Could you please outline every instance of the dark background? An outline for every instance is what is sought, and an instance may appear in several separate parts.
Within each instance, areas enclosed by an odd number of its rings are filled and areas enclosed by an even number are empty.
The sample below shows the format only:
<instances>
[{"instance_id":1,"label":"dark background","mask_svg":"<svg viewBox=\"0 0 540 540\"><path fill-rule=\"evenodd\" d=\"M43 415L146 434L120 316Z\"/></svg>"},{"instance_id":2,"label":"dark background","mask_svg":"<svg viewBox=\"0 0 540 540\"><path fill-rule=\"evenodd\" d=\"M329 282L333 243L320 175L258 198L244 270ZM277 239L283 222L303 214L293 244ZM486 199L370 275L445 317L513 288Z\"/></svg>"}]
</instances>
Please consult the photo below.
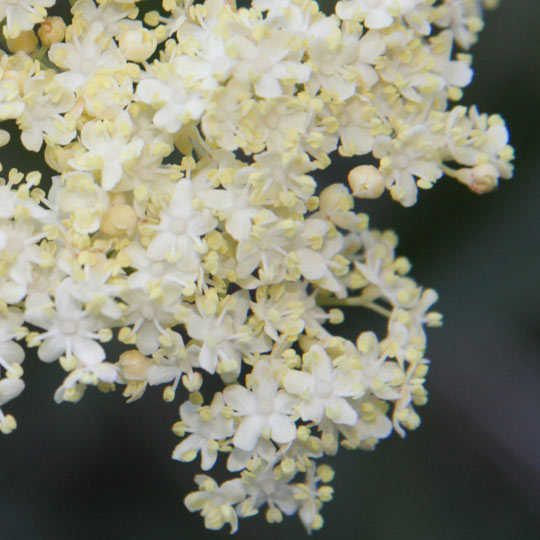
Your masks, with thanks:
<instances>
[{"instance_id":1,"label":"dark background","mask_svg":"<svg viewBox=\"0 0 540 540\"><path fill-rule=\"evenodd\" d=\"M475 77L464 98L465 105L477 104L482 112L501 113L507 121L517 156L515 178L504 182L497 192L479 198L453 180L442 179L434 190L421 193L418 205L408 210L386 199L361 207L371 214L374 227L395 229L401 238L400 253L410 257L416 281L439 290L437 309L445 314L445 326L429 331L427 356L433 361L427 384L431 402L419 410L424 424L404 440L396 436L382 442L374 453L341 451L331 462L336 468L335 499L323 509L326 525L315 538L347 540L532 540L540 537L540 373L539 186L540 164L538 90L540 1L536 0L503 0L499 9L486 15L486 27L473 51ZM198 514L192 515L183 507L182 498L195 487L191 480L198 467L171 461L170 454L178 440L169 429L177 417L177 404L163 404L160 389L149 392L141 401L125 406L119 393L103 395L91 390L78 405L55 405L52 396L63 375L59 366L44 365L31 354L25 363L27 390L5 408L20 421L16 433L0 439L0 540L87 540L222 539L229 534L206 531ZM240 522L239 540L299 539L307 537L297 517L287 518L283 524L270 526L260 516ZM355 334L364 329L362 320L351 310L344 333ZM345 174L338 164L325 174L339 180Z\"/></svg>"}]
</instances>

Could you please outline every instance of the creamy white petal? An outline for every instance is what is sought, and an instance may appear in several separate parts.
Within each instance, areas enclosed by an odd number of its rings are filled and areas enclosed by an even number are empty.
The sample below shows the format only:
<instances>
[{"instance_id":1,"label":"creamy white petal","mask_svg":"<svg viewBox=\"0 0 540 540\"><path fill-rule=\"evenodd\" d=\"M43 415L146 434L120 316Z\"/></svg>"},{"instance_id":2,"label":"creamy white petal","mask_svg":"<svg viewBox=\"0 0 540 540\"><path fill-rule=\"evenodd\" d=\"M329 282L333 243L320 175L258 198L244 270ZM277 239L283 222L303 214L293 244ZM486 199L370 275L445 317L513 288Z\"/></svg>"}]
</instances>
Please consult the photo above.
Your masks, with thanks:
<instances>
[{"instance_id":1,"label":"creamy white petal","mask_svg":"<svg viewBox=\"0 0 540 540\"><path fill-rule=\"evenodd\" d=\"M254 394L241 385L232 385L225 388L223 392L224 402L235 411L242 415L248 415L254 412L256 405L256 400Z\"/></svg>"}]
</instances>

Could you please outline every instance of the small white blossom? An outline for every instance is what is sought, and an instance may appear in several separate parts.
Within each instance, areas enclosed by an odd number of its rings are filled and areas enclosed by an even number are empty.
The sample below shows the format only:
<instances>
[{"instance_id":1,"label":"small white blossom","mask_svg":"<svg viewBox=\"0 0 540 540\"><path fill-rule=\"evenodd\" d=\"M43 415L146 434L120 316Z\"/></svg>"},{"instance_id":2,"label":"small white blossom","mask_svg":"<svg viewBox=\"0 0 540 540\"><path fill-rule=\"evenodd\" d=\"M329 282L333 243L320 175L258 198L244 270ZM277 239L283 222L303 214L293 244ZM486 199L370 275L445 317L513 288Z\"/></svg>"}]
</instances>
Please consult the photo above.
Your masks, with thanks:
<instances>
[{"instance_id":1,"label":"small white blossom","mask_svg":"<svg viewBox=\"0 0 540 540\"><path fill-rule=\"evenodd\" d=\"M182 461L192 461L201 451L201 469L206 470L211 469L217 459L219 444L217 442L233 435L233 418L225 418L223 414L224 402L221 394L216 394L210 406L202 408L195 405L188 401L180 406L180 415L185 426L183 430L190 434L174 449L172 458Z\"/></svg>"},{"instance_id":2,"label":"small white blossom","mask_svg":"<svg viewBox=\"0 0 540 540\"><path fill-rule=\"evenodd\" d=\"M81 36L75 31L71 33L71 41L64 43L54 43L49 50L49 60L64 71L57 76L59 82L71 91L75 91L84 86L93 75L100 70L106 69L115 70L123 68L126 62L114 41L103 36L104 27L101 21L96 21L82 31Z\"/></svg>"},{"instance_id":3,"label":"small white blossom","mask_svg":"<svg viewBox=\"0 0 540 540\"><path fill-rule=\"evenodd\" d=\"M296 406L303 420L312 420L319 423L325 415L336 423L352 425L357 421L357 414L345 398L350 397L360 398L364 392L359 372L347 372L338 368L334 370L331 360L322 347L314 346L304 355L303 362L305 371L290 370L285 376L283 382L285 388L288 392L299 396L303 400Z\"/></svg>"},{"instance_id":4,"label":"small white blossom","mask_svg":"<svg viewBox=\"0 0 540 540\"><path fill-rule=\"evenodd\" d=\"M177 183L171 198L169 204L163 207L159 215L160 224L152 227L157 231L148 248L148 255L150 259L175 261L180 260L188 267L197 266L199 258L197 252L201 253L206 250L201 237L216 227L217 222L208 209L202 208L197 210L195 201L197 194L193 185L189 179L183 179Z\"/></svg>"},{"instance_id":5,"label":"small white blossom","mask_svg":"<svg viewBox=\"0 0 540 540\"><path fill-rule=\"evenodd\" d=\"M74 119L62 113L68 113L75 103L75 98L72 92L63 87L54 71L48 70L36 75L29 79L24 86L23 98L25 103L24 113L18 118L18 123L21 130L21 140L27 149L36 152L41 149L44 137L57 144L65 145L72 141L76 134Z\"/></svg>"},{"instance_id":6,"label":"small white blossom","mask_svg":"<svg viewBox=\"0 0 540 540\"><path fill-rule=\"evenodd\" d=\"M112 121L93 121L86 123L81 132L81 143L84 148L83 152L78 152L70 162L73 167L82 170L99 170L101 175L101 184L104 190L110 191L118 184L122 177L124 164L128 164L140 156L144 142L142 138L133 135L133 125L128 113L123 111Z\"/></svg>"},{"instance_id":7,"label":"small white blossom","mask_svg":"<svg viewBox=\"0 0 540 540\"><path fill-rule=\"evenodd\" d=\"M232 534L237 531L238 525L238 516L233 506L245 499L245 491L241 479L229 480L218 486L216 482L209 477L204 475L196 475L195 480L199 486L199 491L188 494L185 499L185 503L187 507L191 512L200 511L205 520L205 526L210 529L215 530L221 529L226 523L230 524Z\"/></svg>"},{"instance_id":8,"label":"small white blossom","mask_svg":"<svg viewBox=\"0 0 540 540\"><path fill-rule=\"evenodd\" d=\"M34 294L27 296L25 320L46 331L35 338L39 358L45 362L53 362L65 354L69 359L73 354L82 362L84 366L91 367L105 360L105 353L102 347L97 341L100 337L97 332L101 326L100 321L82 309L81 305L71 297L70 292L72 284L69 278L61 283L56 289L54 302L46 295Z\"/></svg>"},{"instance_id":9,"label":"small white blossom","mask_svg":"<svg viewBox=\"0 0 540 540\"><path fill-rule=\"evenodd\" d=\"M43 21L46 16L46 8L53 6L56 0L3 0L0 4L0 23L6 18L6 24L3 30L4 34L7 38L13 39L19 36L22 31L31 30L35 24Z\"/></svg>"},{"instance_id":10,"label":"small white blossom","mask_svg":"<svg viewBox=\"0 0 540 540\"><path fill-rule=\"evenodd\" d=\"M291 417L293 400L287 393L281 390L271 374L272 366L260 361L249 376L249 390L240 385L230 385L223 392L225 403L233 409L235 413L241 420L233 439L234 445L242 450L249 451L254 449L260 436L270 438L278 444L287 443L293 440L296 435L295 424Z\"/></svg>"}]
</instances>

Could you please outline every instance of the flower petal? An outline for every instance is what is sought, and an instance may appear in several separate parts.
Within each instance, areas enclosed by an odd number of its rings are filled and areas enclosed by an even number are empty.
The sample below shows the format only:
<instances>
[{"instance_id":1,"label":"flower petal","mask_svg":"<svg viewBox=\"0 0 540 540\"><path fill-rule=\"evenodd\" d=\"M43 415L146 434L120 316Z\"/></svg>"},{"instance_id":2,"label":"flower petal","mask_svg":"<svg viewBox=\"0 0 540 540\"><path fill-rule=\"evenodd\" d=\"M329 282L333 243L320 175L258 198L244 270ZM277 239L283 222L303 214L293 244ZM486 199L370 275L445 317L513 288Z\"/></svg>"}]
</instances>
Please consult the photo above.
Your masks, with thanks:
<instances>
[{"instance_id":1,"label":"flower petal","mask_svg":"<svg viewBox=\"0 0 540 540\"><path fill-rule=\"evenodd\" d=\"M251 416L243 419L237 430L233 440L234 445L242 450L248 451L252 451L255 447L264 426L264 422L263 419L257 416Z\"/></svg>"},{"instance_id":2,"label":"flower petal","mask_svg":"<svg viewBox=\"0 0 540 540\"><path fill-rule=\"evenodd\" d=\"M271 438L276 442L280 444L288 443L296 438L296 425L289 416L278 414L273 414L268 418L271 430Z\"/></svg>"},{"instance_id":3,"label":"flower petal","mask_svg":"<svg viewBox=\"0 0 540 540\"><path fill-rule=\"evenodd\" d=\"M254 411L256 404L254 395L243 386L237 384L226 387L223 392L223 396L226 404L233 409L233 410L241 415L248 415Z\"/></svg>"}]
</instances>

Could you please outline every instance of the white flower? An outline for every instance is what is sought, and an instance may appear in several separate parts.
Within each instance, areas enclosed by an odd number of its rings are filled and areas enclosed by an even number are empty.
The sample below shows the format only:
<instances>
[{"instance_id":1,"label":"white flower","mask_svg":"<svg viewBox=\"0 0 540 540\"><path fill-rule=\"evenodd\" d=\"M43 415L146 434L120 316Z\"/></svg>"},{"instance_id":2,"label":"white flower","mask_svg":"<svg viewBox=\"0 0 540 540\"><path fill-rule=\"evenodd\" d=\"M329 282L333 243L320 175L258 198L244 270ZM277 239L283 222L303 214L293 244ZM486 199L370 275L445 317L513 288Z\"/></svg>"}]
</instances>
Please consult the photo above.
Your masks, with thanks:
<instances>
[{"instance_id":1,"label":"white flower","mask_svg":"<svg viewBox=\"0 0 540 540\"><path fill-rule=\"evenodd\" d=\"M105 360L105 353L101 345L96 341L100 336L97 332L102 326L100 321L81 308L80 304L71 297L70 291L73 286L72 280L68 278L56 287L54 305L48 295L35 293L27 297L25 305L26 309L25 320L46 331L35 338L35 344L39 344L38 353L39 358L45 362L52 362L65 354L68 359L74 354L86 367L91 367Z\"/></svg>"},{"instance_id":2,"label":"white flower","mask_svg":"<svg viewBox=\"0 0 540 540\"><path fill-rule=\"evenodd\" d=\"M6 24L3 30L6 37L12 39L17 38L22 31L31 30L35 24L43 21L46 16L46 8L54 5L56 0L3 0L0 3L0 22L6 19Z\"/></svg>"},{"instance_id":3,"label":"white flower","mask_svg":"<svg viewBox=\"0 0 540 540\"><path fill-rule=\"evenodd\" d=\"M75 97L70 90L62 86L61 82L53 70L47 70L39 73L30 78L24 85L23 97L25 104L24 112L18 119L18 123L21 130L21 139L26 149L38 152L41 148L45 137L49 142L65 145L72 141L76 134L74 119L65 114L69 112L75 103Z\"/></svg>"},{"instance_id":4,"label":"white flower","mask_svg":"<svg viewBox=\"0 0 540 540\"><path fill-rule=\"evenodd\" d=\"M145 355L153 354L158 349L160 336L168 334L165 328L169 328L176 323L175 314L179 307L181 295L177 288L170 286L164 287L154 286L150 288L136 288L126 287L119 294L120 298L127 304L128 308L124 316L127 325L134 324L129 333L128 342L134 341L140 352Z\"/></svg>"},{"instance_id":5,"label":"white flower","mask_svg":"<svg viewBox=\"0 0 540 540\"><path fill-rule=\"evenodd\" d=\"M192 342L185 347L182 337L177 333L169 330L160 344L160 348L151 356L155 362L150 365L146 374L146 379L150 385L157 385L172 381L172 388L174 389L178 383L181 377L185 387L192 391L200 387L202 383L202 376L198 371L194 371L194 367L199 367L198 361L200 348Z\"/></svg>"},{"instance_id":6,"label":"white flower","mask_svg":"<svg viewBox=\"0 0 540 540\"><path fill-rule=\"evenodd\" d=\"M186 328L189 336L201 343L199 366L209 373L213 373L217 371L229 380L234 380L240 370L242 355L268 351L270 347L267 340L260 336L256 336L251 328L245 324L249 307L249 302L247 296L244 292L240 291L230 296L218 309L217 304L210 303L206 304L201 301L197 303L197 311L191 310L185 320Z\"/></svg>"},{"instance_id":7,"label":"white flower","mask_svg":"<svg viewBox=\"0 0 540 540\"><path fill-rule=\"evenodd\" d=\"M491 164L495 167L502 178L510 178L513 168L510 161L513 157L513 149L508 146L509 134L506 126L499 115L480 114L476 108L455 107L454 109L444 114L442 118L443 123L439 124L444 131L444 149L448 154L448 158L468 167Z\"/></svg>"},{"instance_id":8,"label":"white flower","mask_svg":"<svg viewBox=\"0 0 540 540\"><path fill-rule=\"evenodd\" d=\"M195 480L199 487L199 491L188 494L184 501L186 506L191 512L200 511L205 520L205 526L210 529L215 530L221 529L228 522L231 528L231 533L237 532L238 524L238 516L233 506L245 499L245 491L241 479L228 480L219 486L213 479L205 475L196 475Z\"/></svg>"},{"instance_id":9,"label":"white flower","mask_svg":"<svg viewBox=\"0 0 540 540\"><path fill-rule=\"evenodd\" d=\"M328 223L346 230L355 231L362 229L365 223L362 217L354 212L354 200L348 188L343 183L336 183L324 188L320 194L319 199L319 210L311 216L314 218L324 219ZM333 234L335 232L331 229Z\"/></svg>"},{"instance_id":10,"label":"white flower","mask_svg":"<svg viewBox=\"0 0 540 540\"><path fill-rule=\"evenodd\" d=\"M290 443L296 437L296 426L291 417L293 400L285 391L279 390L279 386L272 374L272 367L267 363L262 361L257 364L248 378L249 390L240 385L232 385L225 388L223 395L226 404L232 408L241 420L233 439L234 445L242 450L249 451L254 449L260 436L271 439L278 444Z\"/></svg>"},{"instance_id":11,"label":"white flower","mask_svg":"<svg viewBox=\"0 0 540 540\"><path fill-rule=\"evenodd\" d=\"M55 392L54 398L57 403L65 401L78 401L82 396L87 385L98 385L100 382L110 384L116 381L118 374L117 369L115 365L107 362L101 362L95 365L78 367L72 370Z\"/></svg>"},{"instance_id":12,"label":"white flower","mask_svg":"<svg viewBox=\"0 0 540 540\"><path fill-rule=\"evenodd\" d=\"M339 1L336 5L336 13L342 20L357 20L362 21L365 26L369 28L378 29L389 27L393 22L395 18L406 14L413 10L422 0L345 0Z\"/></svg>"},{"instance_id":13,"label":"white flower","mask_svg":"<svg viewBox=\"0 0 540 540\"><path fill-rule=\"evenodd\" d=\"M151 227L157 231L148 248L148 255L150 259L158 261L163 260L176 261L180 260L190 268L197 266L199 259L198 253L205 252L205 247L201 237L215 228L217 222L208 209L202 208L198 210L195 206L195 199L197 194L191 181L187 179L182 179L177 184L171 196L170 203L163 207L159 215L160 219L160 224Z\"/></svg>"},{"instance_id":14,"label":"white flower","mask_svg":"<svg viewBox=\"0 0 540 540\"><path fill-rule=\"evenodd\" d=\"M188 401L182 404L180 408L180 415L185 426L183 430L190 434L180 443L175 448L172 455L173 459L184 461L192 461L201 451L201 467L204 471L212 468L217 458L218 442L233 435L233 418L225 418L223 414L224 402L221 394L217 392L210 406L201 408Z\"/></svg>"},{"instance_id":15,"label":"white flower","mask_svg":"<svg viewBox=\"0 0 540 540\"><path fill-rule=\"evenodd\" d=\"M240 62L234 69L233 76L238 80L252 82L254 93L261 98L276 98L282 95L295 85L308 81L311 70L307 65L300 62L301 56L296 37L285 32L269 28L267 38L255 43L250 39L239 36L235 38L237 48L240 53Z\"/></svg>"},{"instance_id":16,"label":"white flower","mask_svg":"<svg viewBox=\"0 0 540 540\"><path fill-rule=\"evenodd\" d=\"M200 274L200 268L194 268L188 269L183 265L179 265L175 262L171 263L167 261L155 261L149 258L146 249L134 242L127 246L123 252L130 259L130 266L136 269L128 278L129 287L133 289L149 289L155 284L160 284L169 289L167 286L173 286L177 289L183 292L190 293L195 290L195 281Z\"/></svg>"},{"instance_id":17,"label":"white flower","mask_svg":"<svg viewBox=\"0 0 540 540\"><path fill-rule=\"evenodd\" d=\"M372 151L374 138L372 134L374 124L380 123L377 118L377 109L359 96L355 95L346 101L342 107L338 108L336 115L339 122L338 132L340 137L339 153L343 156L362 155L366 154Z\"/></svg>"},{"instance_id":18,"label":"white flower","mask_svg":"<svg viewBox=\"0 0 540 540\"><path fill-rule=\"evenodd\" d=\"M316 168L306 154L294 152L286 153L268 151L255 155L251 181L255 189L251 199L260 203L266 202L270 204L278 202L280 198L291 192L301 200L306 200L313 195L316 185L314 179L307 174Z\"/></svg>"},{"instance_id":19,"label":"white flower","mask_svg":"<svg viewBox=\"0 0 540 540\"><path fill-rule=\"evenodd\" d=\"M20 95L18 86L15 81L7 79L3 80L0 80L0 120L15 119L19 117L23 113L25 106Z\"/></svg>"},{"instance_id":20,"label":"white flower","mask_svg":"<svg viewBox=\"0 0 540 540\"><path fill-rule=\"evenodd\" d=\"M85 124L81 131L81 144L87 151L77 152L74 158L70 160L70 164L75 168L83 170L98 170L101 174L101 186L108 191L113 190L122 178L124 164L128 164L140 156L144 145L144 140L133 133L133 124L129 115L126 111L122 111L116 117L113 122L105 120L90 121Z\"/></svg>"},{"instance_id":21,"label":"white flower","mask_svg":"<svg viewBox=\"0 0 540 540\"><path fill-rule=\"evenodd\" d=\"M134 88L133 82L127 73L121 72L110 72L110 70L103 70L94 73L84 86L79 89L80 94L84 101L84 106L88 114L94 118L114 120L131 102L133 98Z\"/></svg>"},{"instance_id":22,"label":"white flower","mask_svg":"<svg viewBox=\"0 0 540 540\"><path fill-rule=\"evenodd\" d=\"M39 203L29 196L32 182L28 181L29 177L41 178L41 174L36 171L27 176L27 183L18 184L22 178L22 173L13 168L9 173L7 183L1 185L4 179L0 177L0 219L8 220L15 217L20 208L24 208L25 215L37 221L42 224L48 223L54 219L51 212L39 205ZM19 184L17 188L15 186Z\"/></svg>"},{"instance_id":23,"label":"white flower","mask_svg":"<svg viewBox=\"0 0 540 540\"><path fill-rule=\"evenodd\" d=\"M243 504L239 507L239 514L246 516L251 515L264 504L266 503L270 510L277 508L287 515L291 515L297 511L298 505L293 487L290 485L291 479L291 475L285 475L277 478L271 463L262 463L257 469L244 476L245 489L248 496Z\"/></svg>"},{"instance_id":24,"label":"white flower","mask_svg":"<svg viewBox=\"0 0 540 540\"><path fill-rule=\"evenodd\" d=\"M385 49L385 43L378 32L367 32L359 41L354 37L344 36L339 47L332 47L327 39L322 38L311 42L308 50L310 59L309 64L314 71L314 75L310 78L306 85L308 91L315 95L320 88L338 101L342 102L352 97L356 90L358 80L364 89L368 90L378 81L378 74L372 66Z\"/></svg>"},{"instance_id":25,"label":"white flower","mask_svg":"<svg viewBox=\"0 0 540 540\"><path fill-rule=\"evenodd\" d=\"M251 231L253 220L260 211L260 207L252 201L253 188L249 182L249 172L244 169L237 169L231 166L230 182L227 175L227 181L223 184L224 189L217 190L213 189L202 190L200 194L208 208L217 212L221 221L225 222L225 230L236 240L240 241L248 239Z\"/></svg>"},{"instance_id":26,"label":"white flower","mask_svg":"<svg viewBox=\"0 0 540 540\"><path fill-rule=\"evenodd\" d=\"M107 259L103 256L97 256L91 264L87 263L78 274L72 285L70 292L73 298L85 305L86 310L92 312L96 315L106 317L114 321L118 321L122 316L122 311L115 299L118 295L121 289L120 283L114 283L109 280L114 272L112 266L107 264Z\"/></svg>"},{"instance_id":27,"label":"white flower","mask_svg":"<svg viewBox=\"0 0 540 540\"><path fill-rule=\"evenodd\" d=\"M124 68L126 62L121 52L112 40L103 36L104 28L102 22L94 22L83 30L80 36L75 31L71 32L71 41L64 43L56 43L52 45L48 53L50 61L65 71L57 75L58 82L73 92L84 86L95 73L103 69L117 70Z\"/></svg>"},{"instance_id":28,"label":"white flower","mask_svg":"<svg viewBox=\"0 0 540 540\"><path fill-rule=\"evenodd\" d=\"M284 285L276 285L269 287L261 287L256 290L256 302L251 302L250 307L259 320L264 322L264 332L277 343L288 337L295 337L303 331L305 327L305 322L303 317L305 309L304 304L305 292L301 290L300 285L291 283Z\"/></svg>"},{"instance_id":29,"label":"white flower","mask_svg":"<svg viewBox=\"0 0 540 540\"><path fill-rule=\"evenodd\" d=\"M49 203L56 208L56 218L69 218L75 231L82 234L94 233L99 229L103 215L109 206L109 199L106 192L100 187L91 173L75 171L67 173L62 177L56 176L52 178L52 186L49 192Z\"/></svg>"},{"instance_id":30,"label":"white flower","mask_svg":"<svg viewBox=\"0 0 540 540\"><path fill-rule=\"evenodd\" d=\"M395 138L380 136L374 141L373 155L381 160L380 170L386 178L387 186L390 190L393 198L405 206L412 206L417 200L417 182L423 187L431 187L443 174L435 154L436 148L432 137L426 127L420 125L404 129L399 132Z\"/></svg>"},{"instance_id":31,"label":"white flower","mask_svg":"<svg viewBox=\"0 0 540 540\"><path fill-rule=\"evenodd\" d=\"M275 462L277 452L276 447L272 441L260 437L254 449L246 451L234 446L227 460L227 469L231 472L237 472L246 469L249 463L253 460L261 459L269 463Z\"/></svg>"},{"instance_id":32,"label":"white flower","mask_svg":"<svg viewBox=\"0 0 540 540\"><path fill-rule=\"evenodd\" d=\"M480 0L445 0L440 9L434 11L435 19L435 24L442 27L449 27L460 47L468 50L477 40L477 34L483 28L482 13L482 6Z\"/></svg>"},{"instance_id":33,"label":"white flower","mask_svg":"<svg viewBox=\"0 0 540 540\"><path fill-rule=\"evenodd\" d=\"M137 13L136 7L133 5L133 0L126 2L106 2L100 1L97 6L93 0L77 0L71 8L71 12L73 15L73 25L78 31L88 27L97 22L102 25L104 34L109 37L116 37L122 28L140 27L141 22L137 20L133 20Z\"/></svg>"},{"instance_id":34,"label":"white flower","mask_svg":"<svg viewBox=\"0 0 540 540\"><path fill-rule=\"evenodd\" d=\"M254 101L249 82L232 79L224 86L218 86L212 93L207 104L201 120L201 126L207 140L215 146L225 150L234 151L240 146L248 148L252 142L248 137L250 133L245 126L245 110L248 103Z\"/></svg>"},{"instance_id":35,"label":"white flower","mask_svg":"<svg viewBox=\"0 0 540 540\"><path fill-rule=\"evenodd\" d=\"M161 78L157 78L150 73L138 84L135 94L135 99L147 104L157 110L153 117L155 126L169 133L175 133L184 125L191 121L200 119L204 111L206 102L201 91L188 85L169 63L165 69L158 73Z\"/></svg>"},{"instance_id":36,"label":"white flower","mask_svg":"<svg viewBox=\"0 0 540 540\"><path fill-rule=\"evenodd\" d=\"M372 397L366 397L352 403L358 414L358 421L353 425L349 426L347 425L339 426L339 430L344 437L343 445L348 448L361 448L367 450L373 450L379 441L390 436L393 430L393 424L391 419L387 415L388 406L384 401L378 400Z\"/></svg>"},{"instance_id":37,"label":"white flower","mask_svg":"<svg viewBox=\"0 0 540 540\"><path fill-rule=\"evenodd\" d=\"M2 279L0 283L0 300L9 303L17 303L25 297L29 283L33 280L33 270L45 260L38 243L46 236L42 233L37 233L33 224L20 219L14 222L5 220L0 224L0 267L2 274Z\"/></svg>"},{"instance_id":38,"label":"white flower","mask_svg":"<svg viewBox=\"0 0 540 540\"><path fill-rule=\"evenodd\" d=\"M331 360L322 347L313 345L303 358L305 371L293 370L288 371L283 380L284 387L289 393L299 396L302 400L296 407L304 421L311 420L319 423L325 415L336 423L352 425L357 422L357 414L345 398L349 397L360 398L364 392L359 372L348 372L339 368L333 368Z\"/></svg>"},{"instance_id":39,"label":"white flower","mask_svg":"<svg viewBox=\"0 0 540 540\"><path fill-rule=\"evenodd\" d=\"M13 340L18 336L18 329L23 323L24 319L24 315L22 311L10 307L7 312L0 317L0 366L5 370L7 375L19 375L19 365L23 362L25 355L23 348Z\"/></svg>"}]
</instances>

